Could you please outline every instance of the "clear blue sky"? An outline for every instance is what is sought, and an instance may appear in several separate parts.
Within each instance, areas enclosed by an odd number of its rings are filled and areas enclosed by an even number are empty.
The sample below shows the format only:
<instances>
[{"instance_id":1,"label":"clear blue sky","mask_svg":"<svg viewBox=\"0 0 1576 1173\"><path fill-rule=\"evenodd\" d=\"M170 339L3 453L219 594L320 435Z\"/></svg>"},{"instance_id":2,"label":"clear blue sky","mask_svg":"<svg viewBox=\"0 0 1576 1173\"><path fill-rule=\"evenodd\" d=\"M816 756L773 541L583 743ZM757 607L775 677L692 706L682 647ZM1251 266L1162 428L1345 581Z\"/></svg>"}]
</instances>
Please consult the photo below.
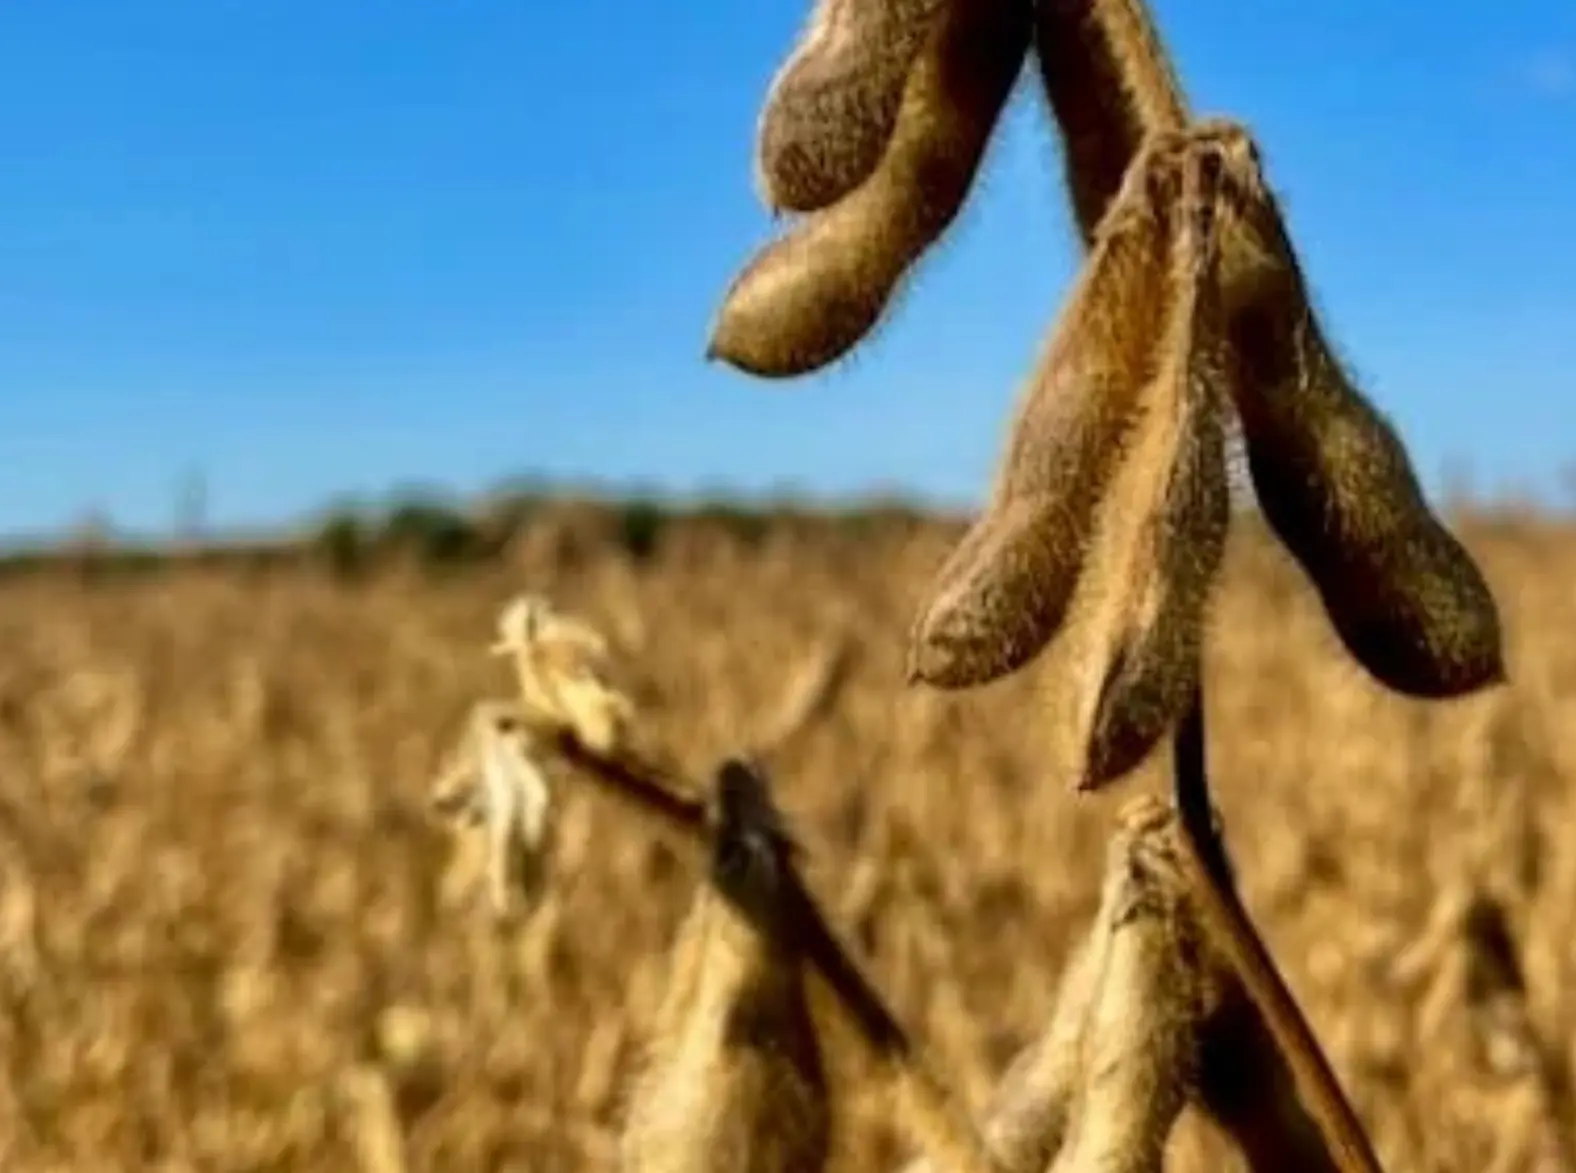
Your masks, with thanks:
<instances>
[{"instance_id":1,"label":"clear blue sky","mask_svg":"<svg viewBox=\"0 0 1576 1173\"><path fill-rule=\"evenodd\" d=\"M60 526L91 506L130 526L167 526L179 476L201 468L217 525L301 516L335 495L421 482L470 491L513 473L752 492L790 483L828 494L894 486L966 503L982 491L1011 404L1076 262L1053 144L1032 91L1021 89L968 210L871 345L833 373L774 386L701 362L709 320L730 274L772 230L750 186L751 143L758 101L802 19L803 0L447 0L14 0L0 5L0 534ZM1576 449L1576 2L1504 0L1490 6L1330 1L1158 0L1158 13L1199 109L1236 114L1256 127L1328 321L1374 396L1399 422L1430 482L1458 460L1484 489L1513 484L1554 492Z\"/></svg>"}]
</instances>

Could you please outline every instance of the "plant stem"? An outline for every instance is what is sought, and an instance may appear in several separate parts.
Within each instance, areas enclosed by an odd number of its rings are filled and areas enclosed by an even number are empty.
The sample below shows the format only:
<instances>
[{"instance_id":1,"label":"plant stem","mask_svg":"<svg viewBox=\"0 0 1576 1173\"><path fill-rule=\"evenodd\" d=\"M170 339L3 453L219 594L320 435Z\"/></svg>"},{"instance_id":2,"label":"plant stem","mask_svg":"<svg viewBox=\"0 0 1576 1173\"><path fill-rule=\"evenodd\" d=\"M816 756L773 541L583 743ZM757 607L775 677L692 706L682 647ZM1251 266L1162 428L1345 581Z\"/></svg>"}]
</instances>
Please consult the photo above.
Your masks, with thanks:
<instances>
[{"instance_id":1,"label":"plant stem","mask_svg":"<svg viewBox=\"0 0 1576 1173\"><path fill-rule=\"evenodd\" d=\"M1263 1017L1341 1173L1383 1173L1367 1133L1341 1087L1322 1048L1238 896L1227 857L1215 828L1207 772L1203 687L1201 683L1179 726L1173 745L1174 796L1182 830L1183 858L1208 928Z\"/></svg>"}]
</instances>

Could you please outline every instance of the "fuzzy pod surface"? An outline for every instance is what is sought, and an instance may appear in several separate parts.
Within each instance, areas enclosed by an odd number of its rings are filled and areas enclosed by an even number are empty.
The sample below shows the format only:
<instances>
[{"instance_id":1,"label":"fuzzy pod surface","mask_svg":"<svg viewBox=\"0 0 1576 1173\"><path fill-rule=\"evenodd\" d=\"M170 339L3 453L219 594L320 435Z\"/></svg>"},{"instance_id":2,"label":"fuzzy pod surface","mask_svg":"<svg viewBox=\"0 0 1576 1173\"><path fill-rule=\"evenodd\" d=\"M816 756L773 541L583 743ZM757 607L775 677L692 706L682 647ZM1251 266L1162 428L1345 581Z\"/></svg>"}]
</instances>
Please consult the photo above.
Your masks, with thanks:
<instances>
[{"instance_id":1,"label":"fuzzy pod surface","mask_svg":"<svg viewBox=\"0 0 1576 1173\"><path fill-rule=\"evenodd\" d=\"M1087 245L1147 133L1182 130L1186 122L1186 107L1180 85L1149 15L1135 0L1041 0L1036 4L1033 48L1042 90L1063 141L1064 178L1082 237Z\"/></svg>"},{"instance_id":2,"label":"fuzzy pod surface","mask_svg":"<svg viewBox=\"0 0 1576 1173\"><path fill-rule=\"evenodd\" d=\"M636 1173L820 1173L830 1158L834 1124L825 1059L807 998L803 967L788 926L779 878L791 871L775 811L764 793L740 781L750 773L730 763L718 774L718 804L723 813L714 825L709 872L673 946L669 980L643 1068L635 1081L620 1150L620 1168Z\"/></svg>"},{"instance_id":3,"label":"fuzzy pod surface","mask_svg":"<svg viewBox=\"0 0 1576 1173\"><path fill-rule=\"evenodd\" d=\"M1238 293L1229 328L1234 392L1255 493L1268 524L1310 579L1343 646L1380 683L1401 694L1432 700L1463 696L1506 679L1498 605L1476 561L1427 504L1400 435L1356 386L1333 350L1310 304L1300 267L1272 198L1265 192L1245 216L1237 247L1274 258L1272 267L1252 259L1236 267L1253 276Z\"/></svg>"},{"instance_id":4,"label":"fuzzy pod surface","mask_svg":"<svg viewBox=\"0 0 1576 1173\"><path fill-rule=\"evenodd\" d=\"M1080 789L1098 789L1138 768L1176 724L1197 691L1208 604L1223 561L1230 514L1224 419L1224 343L1216 268L1215 209L1219 189L1203 180L1209 147L1185 147L1177 162L1187 172L1186 195L1176 211L1170 310L1159 372L1144 398L1144 419L1135 426L1120 470L1105 501L1098 576L1088 586L1099 593L1089 607L1095 637L1088 663L1104 669L1092 699Z\"/></svg>"},{"instance_id":5,"label":"fuzzy pod surface","mask_svg":"<svg viewBox=\"0 0 1576 1173\"><path fill-rule=\"evenodd\" d=\"M944 0L816 0L801 38L771 81L757 125L755 149L756 185L766 206L774 211L808 212L827 207L865 181L876 168L891 139L908 77Z\"/></svg>"},{"instance_id":6,"label":"fuzzy pod surface","mask_svg":"<svg viewBox=\"0 0 1576 1173\"><path fill-rule=\"evenodd\" d=\"M1040 652L1061 627L1081 577L1102 494L1120 459L1124 433L1156 368L1156 339L1164 328L1168 282L1168 224L1152 207L1148 176L1138 168L1114 205L1060 315L1010 424L1006 447L986 508L939 570L909 639L908 678L944 688L964 688L986 683L1021 668Z\"/></svg>"},{"instance_id":7,"label":"fuzzy pod surface","mask_svg":"<svg viewBox=\"0 0 1576 1173\"><path fill-rule=\"evenodd\" d=\"M706 356L758 377L789 378L815 371L842 357L874 328L905 274L951 225L967 197L989 140L1022 65L1029 39L1029 0L946 0L916 59L904 90L892 136L877 168L862 184L828 207L805 218L755 256L729 286L713 325Z\"/></svg>"}]
</instances>

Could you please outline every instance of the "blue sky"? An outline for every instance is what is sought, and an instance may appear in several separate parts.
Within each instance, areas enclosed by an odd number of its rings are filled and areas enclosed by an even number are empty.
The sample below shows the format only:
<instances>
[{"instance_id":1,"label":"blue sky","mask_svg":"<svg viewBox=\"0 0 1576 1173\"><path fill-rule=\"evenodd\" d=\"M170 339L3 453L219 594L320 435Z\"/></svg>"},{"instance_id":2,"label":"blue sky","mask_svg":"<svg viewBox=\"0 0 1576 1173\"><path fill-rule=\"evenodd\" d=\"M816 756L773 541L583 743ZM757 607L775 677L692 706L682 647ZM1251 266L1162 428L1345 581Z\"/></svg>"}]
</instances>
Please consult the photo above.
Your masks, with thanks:
<instances>
[{"instance_id":1,"label":"blue sky","mask_svg":"<svg viewBox=\"0 0 1576 1173\"><path fill-rule=\"evenodd\" d=\"M18 0L0 5L0 534L59 527L91 507L135 528L168 526L180 477L202 471L213 524L256 524L304 515L334 496L422 483L467 491L519 474L689 490L797 487L831 495L895 487L957 503L977 499L1001 441L1003 423L1077 262L1054 145L1033 91L1020 89L967 211L872 342L838 369L789 384L762 383L701 361L709 321L729 276L772 231L750 185L751 135L763 89L802 21L804 0L524 0L137 0ZM1236 115L1256 127L1328 323L1376 400L1398 421L1431 485L1451 463L1467 466L1479 488L1559 491L1561 470L1576 454L1576 235L1576 5L1569 0L1502 0L1494 6L1158 0L1157 11L1198 109Z\"/></svg>"}]
</instances>

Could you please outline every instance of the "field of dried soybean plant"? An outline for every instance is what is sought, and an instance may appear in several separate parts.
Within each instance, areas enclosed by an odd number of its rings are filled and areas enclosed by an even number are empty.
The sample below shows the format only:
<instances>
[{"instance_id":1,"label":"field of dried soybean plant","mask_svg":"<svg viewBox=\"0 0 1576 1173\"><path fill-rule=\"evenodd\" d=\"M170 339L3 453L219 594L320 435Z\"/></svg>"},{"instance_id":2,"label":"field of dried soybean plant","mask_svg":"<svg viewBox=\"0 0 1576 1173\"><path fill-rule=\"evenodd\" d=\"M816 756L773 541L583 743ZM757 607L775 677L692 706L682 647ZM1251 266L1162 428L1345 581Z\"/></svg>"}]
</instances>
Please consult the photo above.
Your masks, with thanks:
<instances>
[{"instance_id":1,"label":"field of dried soybean plant","mask_svg":"<svg viewBox=\"0 0 1576 1173\"><path fill-rule=\"evenodd\" d=\"M753 533L690 519L639 551L586 512L538 516L490 569L432 579L408 566L367 577L194 560L137 581L56 570L8 580L0 700L0 933L6 1169L623 1169L625 1173L806 1173L905 1166L911 1173L1156 1173L1242 1162L1254 1173L1379 1173L1384 1168L1574 1171L1569 978L1573 866L1565 861L1562 629L1571 534L1534 517L1466 523L1470 554L1425 503L1403 444L1336 354L1249 126L1192 112L1143 0L821 0L769 89L757 130L756 180L763 203L804 214L742 267L714 320L707 356L762 378L795 378L860 346L905 275L948 232L1026 58L1036 59L1086 259L1021 396L984 509L963 534L915 520L779 520ZM1268 529L1232 517L1231 453L1239 452ZM1152 794L1167 744L1171 799Z\"/></svg>"},{"instance_id":2,"label":"field of dried soybean plant","mask_svg":"<svg viewBox=\"0 0 1576 1173\"><path fill-rule=\"evenodd\" d=\"M478 878L459 869L429 792L477 697L510 694L509 664L487 654L501 606L521 590L539 591L600 627L649 735L696 777L772 728L808 674L831 692L769 756L777 801L804 847L801 868L842 937L977 1112L1007 1061L1043 1028L1064 961L1094 914L1112 813L1130 792L1163 787L1163 754L1115 792L1077 799L1044 731L1055 655L995 687L957 694L902 688L904 631L957 528L896 522L876 529L794 520L750 542L703 523L677 523L651 559L634 561L595 518L567 514L531 526L502 566L439 579L392 571L350 586L317 572L195 570L89 585L62 571L0 583L0 1056L0 1161L7 1170L331 1170L376 1165L376 1145L396 1137L410 1170L585 1170L609 1167L644 1036L667 984L666 950L694 893L694 880L665 843L589 787L560 779L551 883L541 906L512 925L494 923ZM1244 894L1391 1169L1568 1169L1569 1065L1576 1060L1576 853L1570 846L1576 729L1576 535L1558 522L1463 522L1504 610L1512 685L1457 703L1423 705L1380 690L1338 647L1313 595L1287 558L1255 530L1234 531L1206 654L1214 783ZM896 1169L911 1148L876 1092L854 1099L848 1167ZM1177 1170L1217 1166L1226 1149L1187 1117L1173 1142Z\"/></svg>"}]
</instances>

